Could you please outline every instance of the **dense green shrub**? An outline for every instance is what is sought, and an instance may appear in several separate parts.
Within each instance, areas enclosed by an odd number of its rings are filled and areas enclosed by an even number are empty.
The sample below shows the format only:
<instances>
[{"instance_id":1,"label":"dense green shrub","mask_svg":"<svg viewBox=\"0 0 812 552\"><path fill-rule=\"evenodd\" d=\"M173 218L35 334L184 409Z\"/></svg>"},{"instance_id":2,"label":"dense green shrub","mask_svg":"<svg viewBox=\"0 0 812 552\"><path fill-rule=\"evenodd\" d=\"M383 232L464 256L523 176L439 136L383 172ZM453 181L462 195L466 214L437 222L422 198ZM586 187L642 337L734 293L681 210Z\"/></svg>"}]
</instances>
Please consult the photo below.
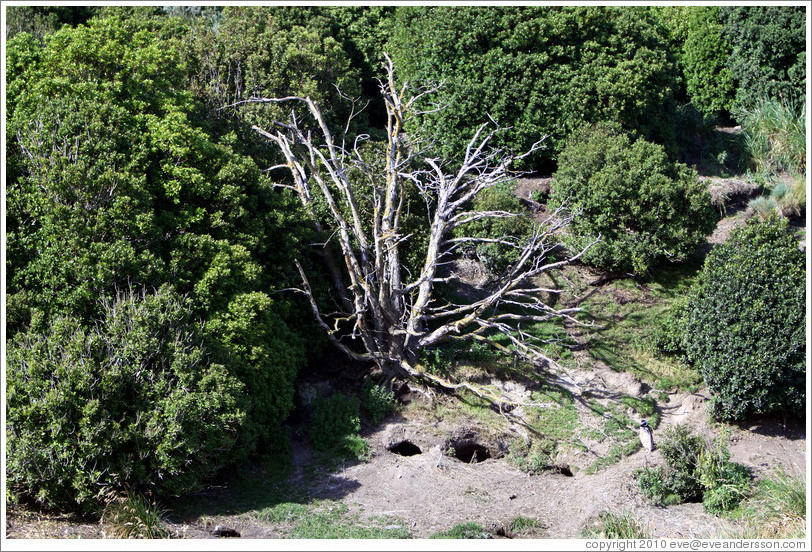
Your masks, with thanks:
<instances>
[{"instance_id":1,"label":"dense green shrub","mask_svg":"<svg viewBox=\"0 0 812 552\"><path fill-rule=\"evenodd\" d=\"M70 317L55 317L43 332L20 332L9 345L7 360L7 476L11 490L30 496L46 507L73 505L94 509L107 492L128 490L178 493L193 489L203 477L226 463L244 415L241 400L244 387L220 365L213 363L203 344L199 326L193 321L187 301L166 287L153 294L127 293L102 304L103 317L98 325L89 329Z\"/></svg>"},{"instance_id":2,"label":"dense green shrub","mask_svg":"<svg viewBox=\"0 0 812 552\"><path fill-rule=\"evenodd\" d=\"M805 10L803 6L726 6L720 8L720 15L726 37L732 47L727 65L736 83L736 94L733 112L737 119L745 111L753 108L759 100L766 97L781 98L788 100L799 101L804 97L806 88L806 33Z\"/></svg>"},{"instance_id":3,"label":"dense green shrub","mask_svg":"<svg viewBox=\"0 0 812 552\"><path fill-rule=\"evenodd\" d=\"M583 258L585 262L601 268L644 273L661 259L683 261L713 228L715 217L707 190L698 180L695 172L681 164L670 161L661 146L640 139L634 140L615 125L595 125L580 129L571 136L559 159L559 168L553 178L549 206L553 209L563 205L578 214L568 228L566 242L571 252L578 252L599 236L602 240L592 247Z\"/></svg>"},{"instance_id":4,"label":"dense green shrub","mask_svg":"<svg viewBox=\"0 0 812 552\"><path fill-rule=\"evenodd\" d=\"M783 219L772 217L762 222L756 221L732 232L728 241L714 248L709 254L690 294L683 334L688 359L696 365L713 394L713 413L719 419L740 419L751 414L781 413L803 415L805 406L805 284L804 253L799 249L797 240Z\"/></svg>"},{"instance_id":5,"label":"dense green shrub","mask_svg":"<svg viewBox=\"0 0 812 552\"><path fill-rule=\"evenodd\" d=\"M89 6L66 6L8 6L6 13L7 21L6 38L10 39L21 33L27 33L38 39L49 33L56 31L64 25L70 25L74 26L85 23L94 13L98 8Z\"/></svg>"},{"instance_id":6,"label":"dense green shrub","mask_svg":"<svg viewBox=\"0 0 812 552\"><path fill-rule=\"evenodd\" d=\"M445 157L453 158L479 125L491 118L510 130L501 137L503 145L516 152L526 151L533 143L548 134L547 147L528 160L531 167L548 170L569 134L585 122L617 121L627 128L642 132L645 137L665 142L670 141L677 69L660 27L646 8L589 7L402 7L396 12L393 36L388 46L404 81L444 83L438 96L429 100L445 107L417 119L408 131L435 139Z\"/></svg>"},{"instance_id":7,"label":"dense green shrub","mask_svg":"<svg viewBox=\"0 0 812 552\"><path fill-rule=\"evenodd\" d=\"M641 493L656 504L672 504L702 501L707 512L717 514L734 509L749 491L750 476L746 466L730 461L730 454L722 438L707 440L693 433L686 425L676 425L665 432L658 446L667 465L639 470L636 475Z\"/></svg>"},{"instance_id":8,"label":"dense green shrub","mask_svg":"<svg viewBox=\"0 0 812 552\"><path fill-rule=\"evenodd\" d=\"M508 243L498 243L494 241L483 241L471 246L469 250L459 252L474 256L484 264L486 268L496 275L500 275L513 263L517 260L524 244L522 240L526 239L532 231L532 223L525 208L521 203L515 193L516 181L507 181L485 189L475 198L472 208L478 211L500 211L514 215L501 218L482 218L455 229L458 234L485 240L504 240Z\"/></svg>"},{"instance_id":9,"label":"dense green shrub","mask_svg":"<svg viewBox=\"0 0 812 552\"><path fill-rule=\"evenodd\" d=\"M338 392L326 397L321 397L314 402L310 425L308 430L315 449L322 452L330 452L343 456L362 459L369 455L369 446L358 434L360 427L360 400L356 397Z\"/></svg>"},{"instance_id":10,"label":"dense green shrub","mask_svg":"<svg viewBox=\"0 0 812 552\"><path fill-rule=\"evenodd\" d=\"M679 497L680 502L700 500L702 496L702 489L701 482L697 474L699 460L704 448L705 442L700 436L694 435L688 427L683 425L678 425L666 430L658 446L669 470L666 477L669 491Z\"/></svg>"},{"instance_id":11,"label":"dense green shrub","mask_svg":"<svg viewBox=\"0 0 812 552\"><path fill-rule=\"evenodd\" d=\"M332 122L344 125L348 107L338 91L352 98L359 95L358 70L351 68L348 55L333 36L329 19L322 8L227 6L222 12L222 18L214 25L204 21L188 34L183 49L183 55L188 63L192 90L207 106L212 117L235 112L240 120L270 129L275 121L286 121L291 110L289 105L255 104L219 111L223 107L252 97L267 98L293 96L310 97L319 103Z\"/></svg>"},{"instance_id":12,"label":"dense green shrub","mask_svg":"<svg viewBox=\"0 0 812 552\"><path fill-rule=\"evenodd\" d=\"M684 6L650 7L654 16L667 31L669 46L676 56L682 77L682 84L685 88L679 95L680 99L688 101L701 112L707 115L715 115L730 108L733 100L735 91L733 78L727 66L731 48L719 18L719 7L715 6Z\"/></svg>"},{"instance_id":13,"label":"dense green shrub","mask_svg":"<svg viewBox=\"0 0 812 552\"><path fill-rule=\"evenodd\" d=\"M288 323L293 317L287 297L269 294L274 288L286 287L290 262L304 233L295 203L274 192L254 161L244 153L235 132L216 132L202 116L203 108L187 90L188 76L178 49L191 24L182 18L136 13L127 18L122 16L93 18L86 27L64 28L39 42L22 33L9 42L9 80L7 142L10 172L7 183L8 333L43 330L49 319L65 315L89 328L101 315L99 299L114 297L116 289L134 285L156 288L167 282L187 298L195 316L205 322L204 336L213 359L241 381L249 395L238 451L243 455L273 441L292 406L292 382L308 350Z\"/></svg>"},{"instance_id":14,"label":"dense green shrub","mask_svg":"<svg viewBox=\"0 0 812 552\"><path fill-rule=\"evenodd\" d=\"M691 19L692 23L684 44L681 60L686 87L691 103L704 113L710 115L731 109L734 92L734 79L727 65L731 51L731 47L723 33L724 28L718 21L718 7L709 6L707 7L692 7Z\"/></svg>"}]
</instances>

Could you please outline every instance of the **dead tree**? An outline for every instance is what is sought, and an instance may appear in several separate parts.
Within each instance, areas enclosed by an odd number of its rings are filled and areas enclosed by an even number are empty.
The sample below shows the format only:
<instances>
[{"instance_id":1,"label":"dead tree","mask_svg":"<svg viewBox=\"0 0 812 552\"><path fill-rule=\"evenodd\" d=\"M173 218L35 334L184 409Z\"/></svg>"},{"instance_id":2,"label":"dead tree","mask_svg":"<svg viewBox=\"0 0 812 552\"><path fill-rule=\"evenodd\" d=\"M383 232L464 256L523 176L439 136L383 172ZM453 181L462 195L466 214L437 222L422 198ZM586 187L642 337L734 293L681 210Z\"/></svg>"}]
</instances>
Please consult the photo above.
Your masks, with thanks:
<instances>
[{"instance_id":1,"label":"dead tree","mask_svg":"<svg viewBox=\"0 0 812 552\"><path fill-rule=\"evenodd\" d=\"M574 216L561 208L535 227L531 235L522 240L514 236L490 239L465 235L466 225L479 219L516 216L510 212L473 210L472 201L482 190L511 179L510 164L540 148L540 141L526 154L514 158L491 145L497 129L488 130L489 124L481 125L469 142L455 170L422 151L415 140L406 140L403 126L418 113L418 100L437 88L396 86L393 63L386 57L387 80L380 83L387 111L385 169L376 171L364 162L358 147L363 135L348 145L346 132L336 141L318 105L308 97L252 98L241 103L291 103L306 108L308 119L300 120L294 112L289 122L270 130L254 126L254 130L280 148L286 163L268 169L289 171L293 184L280 185L294 190L326 241L337 245L334 256L327 247L322 252L339 298L335 313L318 304L301 263L295 262L303 282L297 290L307 297L316 320L336 347L355 360L374 361L387 375L410 378L447 388L465 387L419 369L417 361L420 351L450 340L489 340L495 331L506 335L518 353L532 358L550 361L522 330L522 323L542 322L558 317L571 318L577 309L554 309L541 300L541 292L560 293L533 285L534 277L578 259L585 250L567 259L553 259L550 253L560 248L558 234ZM436 298L437 284L453 280L440 269L464 244L490 241L518 249L518 256L483 298L467 304L442 303ZM415 187L428 203L429 233L418 275L408 273L401 259L402 246L413 236L405 235L401 225L407 184ZM321 194L330 214L325 222L315 218L314 195ZM352 184L350 173L363 175L363 191Z\"/></svg>"}]
</instances>

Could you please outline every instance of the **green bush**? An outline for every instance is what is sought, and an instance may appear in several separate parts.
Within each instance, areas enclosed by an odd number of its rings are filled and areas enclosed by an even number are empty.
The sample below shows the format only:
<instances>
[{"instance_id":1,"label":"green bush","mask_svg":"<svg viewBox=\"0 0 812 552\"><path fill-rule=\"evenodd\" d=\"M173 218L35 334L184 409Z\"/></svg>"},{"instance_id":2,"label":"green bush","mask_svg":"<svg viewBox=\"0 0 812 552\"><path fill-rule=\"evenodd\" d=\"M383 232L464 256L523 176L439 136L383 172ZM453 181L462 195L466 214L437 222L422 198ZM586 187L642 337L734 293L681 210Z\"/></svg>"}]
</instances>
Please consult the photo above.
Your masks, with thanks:
<instances>
[{"instance_id":1,"label":"green bush","mask_svg":"<svg viewBox=\"0 0 812 552\"><path fill-rule=\"evenodd\" d=\"M772 217L764 221L756 220L732 232L728 241L714 248L709 254L689 296L683 336L688 359L695 364L714 396L712 410L715 417L727 420L741 419L748 415L777 413L803 415L805 407L805 282L804 253L799 249L798 241L784 219Z\"/></svg>"},{"instance_id":2,"label":"green bush","mask_svg":"<svg viewBox=\"0 0 812 552\"><path fill-rule=\"evenodd\" d=\"M750 474L746 467L740 464L730 461L730 453L726 446L719 437L707 443L698 461L697 468L702 486L706 489L703 498L703 506L708 512L716 515L734 509L749 492L750 482Z\"/></svg>"},{"instance_id":3,"label":"green bush","mask_svg":"<svg viewBox=\"0 0 812 552\"><path fill-rule=\"evenodd\" d=\"M498 276L517 260L524 244L522 240L526 239L532 230L532 224L527 214L527 210L521 203L515 193L516 181L507 181L488 188L479 193L473 203L473 209L479 211L501 211L513 214L513 217L479 219L455 229L455 234L490 240L498 240L513 236L511 243L481 242L471 246L469 250L459 252L471 254L480 260L488 270Z\"/></svg>"},{"instance_id":4,"label":"green bush","mask_svg":"<svg viewBox=\"0 0 812 552\"><path fill-rule=\"evenodd\" d=\"M702 483L699 478L698 471L698 463L705 446L705 441L700 436L694 435L688 427L683 425L676 425L666 431L658 446L668 468L665 483L670 492L678 497L681 502L697 501L702 499Z\"/></svg>"},{"instance_id":5,"label":"green bush","mask_svg":"<svg viewBox=\"0 0 812 552\"><path fill-rule=\"evenodd\" d=\"M358 96L358 71L350 67L350 60L339 42L331 36L331 25L322 8L303 7L229 6L222 11L222 19L215 25L199 25L188 37L182 51L189 68L191 89L207 106L213 117L228 113L236 114L240 120L269 129L276 120L286 120L290 113L290 105L251 104L222 111L217 110L250 97L272 98L296 95L316 100L333 123L344 124L348 104L341 99L340 92L350 97Z\"/></svg>"},{"instance_id":6,"label":"green bush","mask_svg":"<svg viewBox=\"0 0 812 552\"><path fill-rule=\"evenodd\" d=\"M154 294L121 294L117 300L103 303L103 317L97 326L88 329L69 317L54 318L43 333L29 332L19 333L9 344L7 379L7 475L10 488L48 507L78 506L84 509L96 509L107 492L130 490L137 492L181 493L197 486L203 477L227 463L244 415L241 401L243 386L221 366L212 362L186 302L166 286Z\"/></svg>"},{"instance_id":7,"label":"green bush","mask_svg":"<svg viewBox=\"0 0 812 552\"><path fill-rule=\"evenodd\" d=\"M678 504L685 501L674 488L678 486L673 480L674 472L667 470L662 467L658 466L653 468L648 467L644 468L636 474L638 485L643 495L655 504L664 505Z\"/></svg>"},{"instance_id":8,"label":"green bush","mask_svg":"<svg viewBox=\"0 0 812 552\"><path fill-rule=\"evenodd\" d=\"M716 216L706 189L698 180L695 172L683 165L669 161L662 147L640 139L634 140L615 125L604 124L585 127L571 135L559 159L559 168L553 177L549 207L554 208L561 206L578 213L568 228L566 243L572 252L578 252L600 235L601 239L583 256L584 262L606 269L644 273L662 258L677 262L686 259L713 228Z\"/></svg>"},{"instance_id":9,"label":"green bush","mask_svg":"<svg viewBox=\"0 0 812 552\"><path fill-rule=\"evenodd\" d=\"M339 392L327 397L321 397L314 402L310 426L308 431L315 449L321 452L330 452L343 456L362 459L368 456L369 452L368 444L358 435L360 428L360 400L356 397Z\"/></svg>"},{"instance_id":10,"label":"green bush","mask_svg":"<svg viewBox=\"0 0 812 552\"><path fill-rule=\"evenodd\" d=\"M388 45L403 81L444 83L438 98L430 99L446 107L415 120L414 126L422 127L420 134L436 140L446 158L453 158L478 126L488 120L488 116L510 131L500 136L501 143L514 152L525 152L532 144L547 134L546 147L528 160L532 168L550 170L566 136L585 122L614 121L651 139L665 142L671 139L677 69L660 27L645 7L564 7L401 7L396 12L393 36Z\"/></svg>"},{"instance_id":11,"label":"green bush","mask_svg":"<svg viewBox=\"0 0 812 552\"><path fill-rule=\"evenodd\" d=\"M364 380L362 388L362 405L372 419L373 424L377 425L390 413L396 409L397 405L392 391L381 385L375 384L372 379L368 378Z\"/></svg>"},{"instance_id":12,"label":"green bush","mask_svg":"<svg viewBox=\"0 0 812 552\"><path fill-rule=\"evenodd\" d=\"M676 425L666 431L658 446L666 463L665 467L645 468L635 473L641 493L656 504L671 504L702 501L707 512L717 515L736 507L749 490L750 476L746 467L730 461L730 454L722 439L707 440L692 433L688 426Z\"/></svg>"},{"instance_id":13,"label":"green bush","mask_svg":"<svg viewBox=\"0 0 812 552\"><path fill-rule=\"evenodd\" d=\"M777 97L798 102L804 97L806 88L806 36L805 9L801 6L727 6L719 8L721 22L724 27L724 33L732 48L727 65L736 83L736 95L732 113L740 120L743 112L751 109L764 97Z\"/></svg>"},{"instance_id":14,"label":"green bush","mask_svg":"<svg viewBox=\"0 0 812 552\"><path fill-rule=\"evenodd\" d=\"M733 77L727 65L732 48L724 31L724 27L719 21L719 6L680 6L678 7L654 8L657 15L669 31L678 57L688 98L693 106L706 115L714 115L730 109L735 91Z\"/></svg>"},{"instance_id":15,"label":"green bush","mask_svg":"<svg viewBox=\"0 0 812 552\"><path fill-rule=\"evenodd\" d=\"M9 41L7 155L9 159L7 233L7 326L10 337L23 330L43 331L48 320L65 315L89 328L102 315L100 299L113 297L131 281L153 289L169 282L178 293L187 296L195 317L203 321L208 354L245 385L246 413L237 450L246 455L276 440L280 425L292 408L293 379L306 358L306 345L296 334L306 331L305 323L295 321L287 297L272 292L287 286L288 268L303 232L295 205L274 192L232 128L216 130L188 89L189 68L183 63L180 45L191 24L181 17L157 17L152 10L132 10L131 16L93 17L86 26L64 27L39 42L24 33Z\"/></svg>"}]
</instances>

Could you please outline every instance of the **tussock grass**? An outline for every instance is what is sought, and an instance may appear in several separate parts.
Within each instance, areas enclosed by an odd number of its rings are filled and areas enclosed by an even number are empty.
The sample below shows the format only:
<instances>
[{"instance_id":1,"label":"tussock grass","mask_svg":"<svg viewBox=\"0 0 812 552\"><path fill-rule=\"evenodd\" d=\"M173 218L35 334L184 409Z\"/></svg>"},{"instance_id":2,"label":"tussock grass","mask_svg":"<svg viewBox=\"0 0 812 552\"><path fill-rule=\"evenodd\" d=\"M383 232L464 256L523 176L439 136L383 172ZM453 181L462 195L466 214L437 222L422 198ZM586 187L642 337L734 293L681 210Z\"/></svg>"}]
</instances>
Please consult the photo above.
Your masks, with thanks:
<instances>
[{"instance_id":1,"label":"tussock grass","mask_svg":"<svg viewBox=\"0 0 812 552\"><path fill-rule=\"evenodd\" d=\"M806 140L805 131L806 103L799 105L777 98L764 98L745 116L742 126L746 146L751 154L754 167L757 171L769 174L783 171L793 174L805 174Z\"/></svg>"},{"instance_id":2,"label":"tussock grass","mask_svg":"<svg viewBox=\"0 0 812 552\"><path fill-rule=\"evenodd\" d=\"M508 525L508 530L514 534L540 533L545 529L545 525L539 520L522 516L516 516Z\"/></svg>"},{"instance_id":3,"label":"tussock grass","mask_svg":"<svg viewBox=\"0 0 812 552\"><path fill-rule=\"evenodd\" d=\"M356 514L351 514L346 505L331 501L323 501L311 504L281 503L250 514L256 519L286 525L291 525L289 537L304 539L405 539L411 536L405 525L392 518L371 518L367 520L360 520Z\"/></svg>"},{"instance_id":4,"label":"tussock grass","mask_svg":"<svg viewBox=\"0 0 812 552\"><path fill-rule=\"evenodd\" d=\"M806 511L806 490L804 478L791 476L779 469L770 476L760 481L752 497L744 503L738 528L724 535L723 538L750 539L802 539L806 537L805 525Z\"/></svg>"},{"instance_id":5,"label":"tussock grass","mask_svg":"<svg viewBox=\"0 0 812 552\"><path fill-rule=\"evenodd\" d=\"M123 539L148 539L171 538L172 532L166 527L164 519L167 512L154 501L142 495L132 494L125 497L116 498L107 504L101 518L101 523L105 537Z\"/></svg>"},{"instance_id":6,"label":"tussock grass","mask_svg":"<svg viewBox=\"0 0 812 552\"><path fill-rule=\"evenodd\" d=\"M601 539L647 539L651 538L650 530L632 515L628 513L618 513L606 511L599 514L597 521L590 526L586 527L581 533L582 538Z\"/></svg>"}]
</instances>

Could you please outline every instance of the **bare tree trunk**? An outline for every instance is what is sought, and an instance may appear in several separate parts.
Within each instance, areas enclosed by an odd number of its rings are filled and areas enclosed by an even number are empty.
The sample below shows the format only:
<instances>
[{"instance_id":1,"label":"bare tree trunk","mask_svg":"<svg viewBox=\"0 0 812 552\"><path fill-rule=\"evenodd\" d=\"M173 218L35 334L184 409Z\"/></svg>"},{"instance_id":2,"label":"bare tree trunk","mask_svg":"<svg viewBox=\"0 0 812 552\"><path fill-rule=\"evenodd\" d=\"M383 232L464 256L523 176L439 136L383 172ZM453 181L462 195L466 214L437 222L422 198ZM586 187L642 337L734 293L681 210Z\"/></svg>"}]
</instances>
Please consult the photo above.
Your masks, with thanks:
<instances>
[{"instance_id":1,"label":"bare tree trunk","mask_svg":"<svg viewBox=\"0 0 812 552\"><path fill-rule=\"evenodd\" d=\"M293 185L279 184L296 192L326 243L328 232L344 260L340 264L325 247L323 254L341 303L339 311L329 314L316 301L303 266L296 262L303 283L298 290L307 297L316 320L339 350L358 360L372 360L387 374L423 380L447 388L471 387L442 379L419 369L417 361L420 351L445 341L466 339L490 342L489 335L499 331L508 337L516 352L534 359L550 360L528 340L520 325L564 317L572 320L577 309L554 309L540 300L541 292L560 292L534 286L533 279L547 271L564 266L582 256L586 249L565 260L555 260L551 254L560 250L558 234L575 216L560 207L523 239L511 235L494 241L465 235L466 225L482 219L512 217L513 212L472 210L472 200L485 189L513 178L508 165L540 148L541 141L521 157L511 157L491 145L496 130L483 124L470 140L455 171L420 150L421 142L413 138L407 143L402 128L417 112L418 100L437 88L412 88L406 83L397 88L393 64L387 55L385 66L387 78L381 85L387 112L387 139L384 170L377 172L365 163L359 149L362 136L348 146L346 132L339 143L333 137L317 104L308 97L254 98L239 103L291 103L306 107L310 122L304 125L293 112L290 122L271 131L254 126L254 130L277 145L286 162L271 169L284 169L292 176ZM463 245L485 241L495 242L518 249L518 257L485 298L468 304L441 304L436 297L437 285L454 277L440 277L440 267ZM407 185L415 187L426 201L430 224L420 273L412 276L403 265L400 248L413 236L403 234L402 226ZM316 192L322 196L330 213L326 220L318 220L312 203ZM362 176L363 188L349 178L352 173Z\"/></svg>"}]
</instances>

